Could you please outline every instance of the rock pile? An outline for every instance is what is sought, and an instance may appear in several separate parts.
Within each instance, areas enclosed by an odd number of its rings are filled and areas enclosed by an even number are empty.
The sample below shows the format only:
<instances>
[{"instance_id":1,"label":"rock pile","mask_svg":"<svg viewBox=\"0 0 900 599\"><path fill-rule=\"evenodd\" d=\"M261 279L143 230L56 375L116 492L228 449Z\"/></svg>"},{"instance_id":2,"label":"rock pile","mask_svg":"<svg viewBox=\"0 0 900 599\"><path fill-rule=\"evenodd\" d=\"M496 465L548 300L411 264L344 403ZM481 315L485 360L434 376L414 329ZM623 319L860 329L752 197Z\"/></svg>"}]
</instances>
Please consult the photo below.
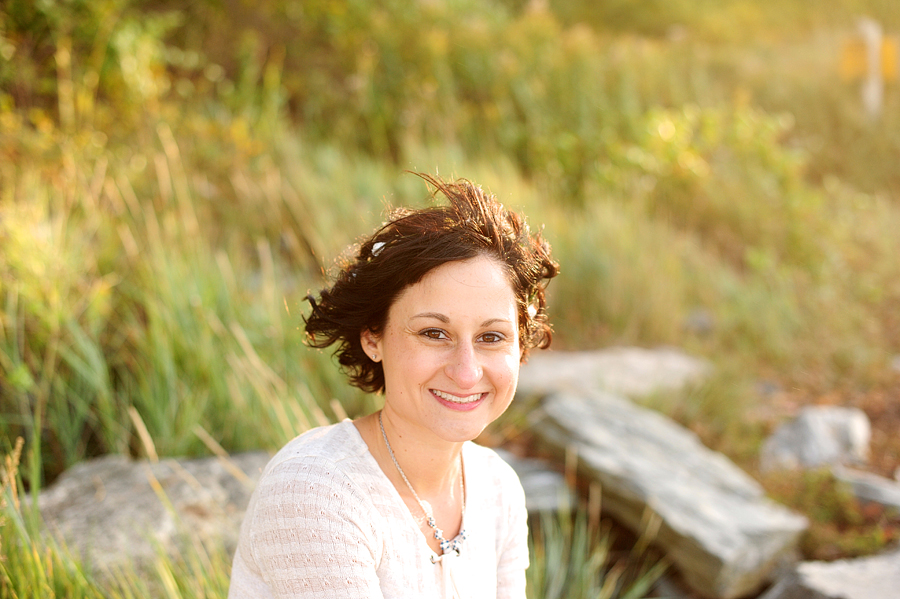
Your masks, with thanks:
<instances>
[{"instance_id":1,"label":"rock pile","mask_svg":"<svg viewBox=\"0 0 900 599\"><path fill-rule=\"evenodd\" d=\"M604 510L637 533L648 509L661 519L655 543L667 553L691 588L705 596L727 599L745 596L762 588L784 562L790 563L800 535L807 527L806 519L765 498L762 487L725 457L706 448L695 435L664 416L597 387L603 386L638 395L695 381L707 370L706 365L669 349L658 355L646 350L623 352L619 349L612 355L601 352L537 355L523 371L526 376L525 393L564 389L545 393L539 409L533 413L532 430L558 452L576 451L582 473L602 484ZM641 367L629 373L629 360L618 360L617 369L612 375L603 369L625 354ZM656 369L676 377L661 378ZM563 367L575 363L577 369Z\"/></svg>"},{"instance_id":2,"label":"rock pile","mask_svg":"<svg viewBox=\"0 0 900 599\"><path fill-rule=\"evenodd\" d=\"M857 409L823 406L805 407L797 417L781 425L764 444L761 454L761 465L765 470L828 467L836 479L845 483L861 502L879 504L892 518L900 514L900 482L847 466L865 464L868 458L871 426L865 413ZM900 596L900 550L872 557L834 562L801 562L760 599L886 599Z\"/></svg>"}]
</instances>

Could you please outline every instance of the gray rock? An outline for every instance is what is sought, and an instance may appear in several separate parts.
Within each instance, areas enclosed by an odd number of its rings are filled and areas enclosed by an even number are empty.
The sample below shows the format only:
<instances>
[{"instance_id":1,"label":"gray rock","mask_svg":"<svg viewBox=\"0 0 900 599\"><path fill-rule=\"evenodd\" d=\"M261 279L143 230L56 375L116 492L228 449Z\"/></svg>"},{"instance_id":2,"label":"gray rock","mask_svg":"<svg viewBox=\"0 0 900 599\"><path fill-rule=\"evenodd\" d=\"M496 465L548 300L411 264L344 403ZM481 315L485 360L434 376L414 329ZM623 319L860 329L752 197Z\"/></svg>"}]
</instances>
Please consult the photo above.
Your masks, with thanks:
<instances>
[{"instance_id":1,"label":"gray rock","mask_svg":"<svg viewBox=\"0 0 900 599\"><path fill-rule=\"evenodd\" d=\"M50 487L40 494L38 503L48 529L62 539L70 550L76 551L94 571L108 571L110 567L143 563L156 555L156 545L173 552L186 530L194 538L233 551L246 507L258 477L270 457L265 451L231 456L228 461L212 458L178 461L171 458L155 463L131 460L123 456L107 456L76 465L67 471ZM167 506L150 481L159 482L158 490L171 507Z\"/></svg>"},{"instance_id":2,"label":"gray rock","mask_svg":"<svg viewBox=\"0 0 900 599\"><path fill-rule=\"evenodd\" d=\"M896 599L900 594L900 552L895 551L881 555L851 560L843 560L832 562L806 562L799 564L793 574L783 579L759 599Z\"/></svg>"},{"instance_id":3,"label":"gray rock","mask_svg":"<svg viewBox=\"0 0 900 599\"><path fill-rule=\"evenodd\" d=\"M548 511L570 510L574 505L573 492L568 486L563 475L554 469L546 461L532 458L520 458L502 449L494 449L516 471L525 492L527 509L529 513Z\"/></svg>"},{"instance_id":4,"label":"gray rock","mask_svg":"<svg viewBox=\"0 0 900 599\"><path fill-rule=\"evenodd\" d=\"M876 503L893 512L900 512L900 483L868 472L838 466L831 469L836 478L848 484L857 498L863 501Z\"/></svg>"},{"instance_id":5,"label":"gray rock","mask_svg":"<svg viewBox=\"0 0 900 599\"><path fill-rule=\"evenodd\" d=\"M632 398L643 397L657 392L678 390L690 384L702 381L712 370L708 362L689 356L678 350L669 348L649 349L630 347L619 347L595 351L575 352L561 352L547 351L532 355L520 371L517 394L521 396L540 396L563 389L600 389L619 395Z\"/></svg>"},{"instance_id":6,"label":"gray rock","mask_svg":"<svg viewBox=\"0 0 900 599\"><path fill-rule=\"evenodd\" d=\"M764 442L760 457L760 464L763 471L778 469L811 468L827 465L844 464L862 464L868 460L871 427L868 417L861 409L829 406L810 406L802 409L796 419L782 425Z\"/></svg>"},{"instance_id":7,"label":"gray rock","mask_svg":"<svg viewBox=\"0 0 900 599\"><path fill-rule=\"evenodd\" d=\"M661 524L655 542L677 566L689 587L705 596L728 599L752 593L765 584L782 561L792 559L799 536L807 527L806 519L765 498L761 486L722 455L708 449L691 433L662 415L605 392L567 393L550 394L533 414L533 428L540 438L558 450L575 447L583 473L600 481L604 493L603 508L622 523L637 532L647 509L658 514Z\"/></svg>"},{"instance_id":8,"label":"gray rock","mask_svg":"<svg viewBox=\"0 0 900 599\"><path fill-rule=\"evenodd\" d=\"M183 460L167 459L155 464L145 461L133 461L123 456L106 456L77 465L67 471L39 496L39 507L48 529L54 533L95 571L102 572L119 565L148 563L157 553L157 544L172 554L177 551L180 538L186 531L195 539L232 552L236 545L240 526L251 494L262 470L271 457L266 451L232 455L227 462L217 458ZM569 509L574 503L573 496L562 475L542 460L519 458L501 450L501 454L516 471L526 491L526 500L529 511ZM165 501L153 489L153 480L159 482Z\"/></svg>"}]
</instances>

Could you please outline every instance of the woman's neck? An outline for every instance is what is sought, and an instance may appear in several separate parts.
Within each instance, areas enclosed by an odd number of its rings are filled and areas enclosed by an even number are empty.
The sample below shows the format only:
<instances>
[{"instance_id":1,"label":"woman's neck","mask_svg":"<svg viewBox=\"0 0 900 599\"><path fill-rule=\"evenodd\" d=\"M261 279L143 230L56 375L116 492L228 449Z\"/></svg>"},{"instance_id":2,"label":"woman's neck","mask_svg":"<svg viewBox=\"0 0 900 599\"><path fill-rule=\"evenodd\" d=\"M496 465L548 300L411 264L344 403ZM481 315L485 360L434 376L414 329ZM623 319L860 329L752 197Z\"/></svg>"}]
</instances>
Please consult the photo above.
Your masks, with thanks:
<instances>
[{"instance_id":1,"label":"woman's neck","mask_svg":"<svg viewBox=\"0 0 900 599\"><path fill-rule=\"evenodd\" d=\"M416 493L423 499L441 496L455 496L460 489L462 443L449 442L435 437L433 433L411 424L391 413L390 408L354 421L374 458L388 477L403 494L406 486L390 455L392 451L397 462Z\"/></svg>"}]
</instances>

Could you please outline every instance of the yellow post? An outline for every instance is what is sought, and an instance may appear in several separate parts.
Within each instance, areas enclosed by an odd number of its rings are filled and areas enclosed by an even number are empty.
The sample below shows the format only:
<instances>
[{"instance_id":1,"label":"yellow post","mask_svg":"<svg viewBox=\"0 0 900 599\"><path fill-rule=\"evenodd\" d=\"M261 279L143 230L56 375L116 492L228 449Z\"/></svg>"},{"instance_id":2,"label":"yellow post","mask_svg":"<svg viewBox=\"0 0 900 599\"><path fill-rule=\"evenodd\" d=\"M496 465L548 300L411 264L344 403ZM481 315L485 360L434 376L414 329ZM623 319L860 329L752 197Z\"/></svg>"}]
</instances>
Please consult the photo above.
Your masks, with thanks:
<instances>
[{"instance_id":1,"label":"yellow post","mask_svg":"<svg viewBox=\"0 0 900 599\"><path fill-rule=\"evenodd\" d=\"M846 82L858 81L864 78L868 71L866 42L859 35L843 40L838 67L840 78ZM882 75L886 83L897 81L900 62L900 44L896 35L882 37L880 58Z\"/></svg>"}]
</instances>

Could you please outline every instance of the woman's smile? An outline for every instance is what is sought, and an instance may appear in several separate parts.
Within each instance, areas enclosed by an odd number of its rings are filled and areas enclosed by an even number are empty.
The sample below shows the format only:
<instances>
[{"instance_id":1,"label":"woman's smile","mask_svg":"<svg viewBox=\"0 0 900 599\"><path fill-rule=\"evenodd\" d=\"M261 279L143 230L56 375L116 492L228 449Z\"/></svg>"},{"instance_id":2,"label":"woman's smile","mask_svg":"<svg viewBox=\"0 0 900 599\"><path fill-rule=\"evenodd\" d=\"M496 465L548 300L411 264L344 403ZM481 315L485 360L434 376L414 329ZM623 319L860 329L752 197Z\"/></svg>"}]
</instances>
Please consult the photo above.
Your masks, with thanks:
<instances>
[{"instance_id":1,"label":"woman's smile","mask_svg":"<svg viewBox=\"0 0 900 599\"><path fill-rule=\"evenodd\" d=\"M460 411L469 411L475 409L481 404L483 399L487 396L487 393L481 393L471 394L463 397L459 397L445 392L432 389L431 392L437 398L438 402L450 409Z\"/></svg>"},{"instance_id":2,"label":"woman's smile","mask_svg":"<svg viewBox=\"0 0 900 599\"><path fill-rule=\"evenodd\" d=\"M433 393L440 398L453 403L464 404L471 403L483 398L486 393L477 393L468 395L463 397L459 397L445 392L433 389L432 392Z\"/></svg>"}]
</instances>

